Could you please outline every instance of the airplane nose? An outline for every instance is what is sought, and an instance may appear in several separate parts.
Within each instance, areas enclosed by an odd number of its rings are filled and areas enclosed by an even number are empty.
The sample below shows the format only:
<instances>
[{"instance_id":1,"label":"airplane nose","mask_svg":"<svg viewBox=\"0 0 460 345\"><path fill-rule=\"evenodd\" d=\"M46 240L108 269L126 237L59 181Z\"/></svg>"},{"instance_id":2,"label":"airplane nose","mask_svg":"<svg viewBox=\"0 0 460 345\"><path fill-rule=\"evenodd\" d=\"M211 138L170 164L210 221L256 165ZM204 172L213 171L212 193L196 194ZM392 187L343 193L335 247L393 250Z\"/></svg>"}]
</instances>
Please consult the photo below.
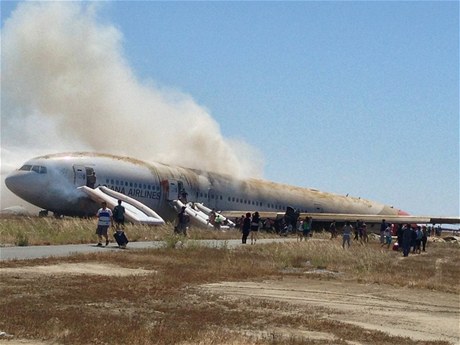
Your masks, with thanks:
<instances>
[{"instance_id":1,"label":"airplane nose","mask_svg":"<svg viewBox=\"0 0 460 345\"><path fill-rule=\"evenodd\" d=\"M6 177L5 182L5 184L9 190L16 194L20 196L24 194L25 191L26 193L27 187L27 178L24 174L19 172L15 172Z\"/></svg>"},{"instance_id":2,"label":"airplane nose","mask_svg":"<svg viewBox=\"0 0 460 345\"><path fill-rule=\"evenodd\" d=\"M36 173L31 171L23 171L19 170L12 173L5 178L5 184L9 190L21 198L31 203L35 204L40 197L41 193L37 194L37 190L39 191L43 189L44 185L40 178L37 179Z\"/></svg>"}]
</instances>

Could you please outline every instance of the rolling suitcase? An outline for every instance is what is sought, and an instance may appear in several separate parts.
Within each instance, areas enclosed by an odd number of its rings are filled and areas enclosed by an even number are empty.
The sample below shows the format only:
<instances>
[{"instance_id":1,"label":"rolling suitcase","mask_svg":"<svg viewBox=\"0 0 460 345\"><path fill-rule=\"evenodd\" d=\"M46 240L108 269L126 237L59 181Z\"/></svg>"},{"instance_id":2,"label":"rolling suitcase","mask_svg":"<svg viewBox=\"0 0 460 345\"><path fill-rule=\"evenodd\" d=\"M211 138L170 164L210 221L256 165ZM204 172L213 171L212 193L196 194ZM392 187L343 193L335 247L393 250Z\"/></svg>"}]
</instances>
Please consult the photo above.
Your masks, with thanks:
<instances>
[{"instance_id":1,"label":"rolling suitcase","mask_svg":"<svg viewBox=\"0 0 460 345\"><path fill-rule=\"evenodd\" d=\"M120 248L126 248L126 246L128 243L129 242L123 230L117 230L113 235L116 241Z\"/></svg>"}]
</instances>

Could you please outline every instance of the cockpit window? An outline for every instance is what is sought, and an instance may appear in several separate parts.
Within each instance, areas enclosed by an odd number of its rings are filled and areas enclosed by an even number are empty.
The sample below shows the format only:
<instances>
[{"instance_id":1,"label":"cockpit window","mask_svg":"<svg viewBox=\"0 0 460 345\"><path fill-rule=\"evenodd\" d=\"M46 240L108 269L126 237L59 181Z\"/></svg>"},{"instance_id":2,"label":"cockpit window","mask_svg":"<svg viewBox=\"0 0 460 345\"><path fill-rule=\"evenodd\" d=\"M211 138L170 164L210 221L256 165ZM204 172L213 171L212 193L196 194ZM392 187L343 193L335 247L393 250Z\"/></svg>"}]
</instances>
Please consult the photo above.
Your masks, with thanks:
<instances>
[{"instance_id":1,"label":"cockpit window","mask_svg":"<svg viewBox=\"0 0 460 345\"><path fill-rule=\"evenodd\" d=\"M23 171L30 171L32 167L32 165L24 165L18 170Z\"/></svg>"},{"instance_id":2,"label":"cockpit window","mask_svg":"<svg viewBox=\"0 0 460 345\"><path fill-rule=\"evenodd\" d=\"M47 168L43 166L32 166L31 170L37 173L42 174L46 174L47 172Z\"/></svg>"}]
</instances>

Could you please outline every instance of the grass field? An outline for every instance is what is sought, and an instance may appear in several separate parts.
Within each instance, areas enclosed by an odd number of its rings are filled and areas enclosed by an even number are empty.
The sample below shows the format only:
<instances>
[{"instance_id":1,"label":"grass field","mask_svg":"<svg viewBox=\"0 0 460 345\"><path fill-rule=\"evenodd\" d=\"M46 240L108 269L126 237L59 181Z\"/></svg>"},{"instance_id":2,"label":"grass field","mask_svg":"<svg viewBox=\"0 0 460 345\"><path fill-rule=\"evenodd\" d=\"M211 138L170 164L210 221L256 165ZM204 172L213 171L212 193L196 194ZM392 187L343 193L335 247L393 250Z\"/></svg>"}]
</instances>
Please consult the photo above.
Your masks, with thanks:
<instances>
[{"instance_id":1,"label":"grass field","mask_svg":"<svg viewBox=\"0 0 460 345\"><path fill-rule=\"evenodd\" d=\"M21 339L49 344L338 344L449 344L447 340L423 340L393 335L347 323L347 314L330 319L331 310L306 303L297 304L266 298L230 297L210 291L202 286L223 282L275 282L297 280L302 283L310 281L358 286L374 286L394 290L395 295L412 291L419 293L437 292L446 296L457 296L460 292L459 245L444 243L430 243L426 253L403 259L399 253L381 248L376 241L364 246L355 244L348 250L342 250L340 241L327 241L327 235L316 234L313 240L305 242L291 242L230 248L224 244L219 248L207 248L190 241L180 248L170 245L172 228L169 224L162 228L133 226L126 229L132 239L147 240L166 240L163 249L150 250L105 252L61 258L0 262L0 330ZM87 243L94 241L94 220L14 219L0 219L0 243L17 243L22 240L28 244ZM223 233L205 230L195 230L190 233L192 238L238 238L240 234L230 231ZM87 267L96 263L102 274L86 271L71 274L69 267ZM41 271L42 267L63 267L68 269ZM0 341L12 344L13 339Z\"/></svg>"}]
</instances>

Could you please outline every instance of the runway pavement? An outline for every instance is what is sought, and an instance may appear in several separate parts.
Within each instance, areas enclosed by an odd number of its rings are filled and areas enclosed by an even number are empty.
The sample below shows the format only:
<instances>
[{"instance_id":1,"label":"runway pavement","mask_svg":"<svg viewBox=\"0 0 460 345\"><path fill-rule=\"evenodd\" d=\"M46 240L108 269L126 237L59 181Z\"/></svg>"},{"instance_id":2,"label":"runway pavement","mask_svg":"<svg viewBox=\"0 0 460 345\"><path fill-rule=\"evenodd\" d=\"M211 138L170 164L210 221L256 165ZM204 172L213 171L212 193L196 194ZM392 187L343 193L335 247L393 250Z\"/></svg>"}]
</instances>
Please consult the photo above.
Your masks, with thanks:
<instances>
[{"instance_id":1,"label":"runway pavement","mask_svg":"<svg viewBox=\"0 0 460 345\"><path fill-rule=\"evenodd\" d=\"M61 245L33 246L24 246L20 247L16 246L6 247L0 247L0 261L11 260L15 259L20 260L25 260L49 257L61 257L68 256L80 253L92 253L110 250L120 250L116 244L110 242L109 246L97 247L96 244L83 244ZM187 243L198 242L204 245L212 247L221 247L225 246L232 247L242 245L240 240L234 239L236 240L187 240ZM151 241L147 242L129 242L127 250L131 250L153 248L159 248L167 245L162 241ZM274 239L259 239L256 244L285 241L291 241L296 239L282 238L276 238Z\"/></svg>"}]
</instances>

